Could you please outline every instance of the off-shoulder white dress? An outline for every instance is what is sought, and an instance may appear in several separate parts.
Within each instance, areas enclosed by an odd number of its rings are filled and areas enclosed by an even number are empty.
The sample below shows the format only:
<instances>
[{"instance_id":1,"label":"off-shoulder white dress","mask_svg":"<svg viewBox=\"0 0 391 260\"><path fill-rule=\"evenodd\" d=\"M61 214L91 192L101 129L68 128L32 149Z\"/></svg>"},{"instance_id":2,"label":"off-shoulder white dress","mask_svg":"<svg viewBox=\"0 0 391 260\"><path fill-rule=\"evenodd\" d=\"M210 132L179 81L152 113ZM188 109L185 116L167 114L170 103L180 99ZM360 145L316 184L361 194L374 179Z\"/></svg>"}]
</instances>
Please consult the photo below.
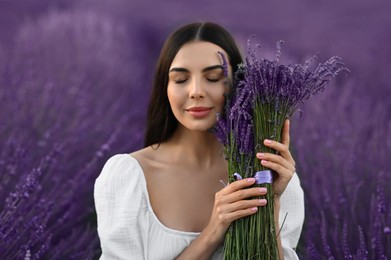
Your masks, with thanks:
<instances>
[{"instance_id":1,"label":"off-shoulder white dress","mask_svg":"<svg viewBox=\"0 0 391 260\"><path fill-rule=\"evenodd\" d=\"M98 224L98 234L100 239L102 254L100 259L163 260L170 260L176 258L200 233L179 231L164 226L159 220L154 213L149 200L146 181L143 171L137 160L128 154L119 154L112 157L107 161L95 183L94 195ZM304 206L303 191L296 173L281 198L280 224L287 212L288 213L281 232L281 236L285 259L298 259L294 249L298 242L304 219ZM223 259L222 246L220 246L211 259Z\"/></svg>"}]
</instances>

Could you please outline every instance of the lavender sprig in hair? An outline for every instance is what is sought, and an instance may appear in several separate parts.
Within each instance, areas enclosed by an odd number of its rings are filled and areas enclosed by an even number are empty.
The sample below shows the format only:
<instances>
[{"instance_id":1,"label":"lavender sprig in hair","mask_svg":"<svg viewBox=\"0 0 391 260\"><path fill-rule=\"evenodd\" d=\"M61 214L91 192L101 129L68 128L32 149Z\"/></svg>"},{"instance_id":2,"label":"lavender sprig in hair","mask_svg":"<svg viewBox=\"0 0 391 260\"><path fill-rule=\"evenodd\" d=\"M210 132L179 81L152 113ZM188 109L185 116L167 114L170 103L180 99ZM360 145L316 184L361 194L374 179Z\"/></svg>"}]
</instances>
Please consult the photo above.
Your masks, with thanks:
<instances>
[{"instance_id":1,"label":"lavender sprig in hair","mask_svg":"<svg viewBox=\"0 0 391 260\"><path fill-rule=\"evenodd\" d=\"M247 56L244 64L239 64L234 79L231 93L228 97L224 114L218 116L216 125L214 129L218 140L223 144L226 157L228 161L228 170L230 183L235 180L233 176L253 177L255 173L264 172L271 172L261 164L255 157L256 152L276 153L276 151L263 145L264 139L272 139L281 142L281 133L285 120L291 116L298 108L304 102L314 95L324 90L325 86L338 74L342 71L348 71L339 57L333 57L323 63L319 63L313 72L308 68L317 59L316 55L304 64L286 65L280 63L282 41L277 42L277 52L274 60L258 58L256 50L260 45L256 43L256 49L252 47L250 38L248 42ZM224 245L225 259L235 259L239 256L243 259L262 259L278 259L278 250L274 220L273 184L269 183L258 183L254 185L267 187L268 192L266 196L268 203L265 207L260 208L256 214L234 222L226 236ZM224 75L228 76L227 60L223 53L219 52L223 63Z\"/></svg>"},{"instance_id":2,"label":"lavender sprig in hair","mask_svg":"<svg viewBox=\"0 0 391 260\"><path fill-rule=\"evenodd\" d=\"M218 53L221 57L222 61L223 65L222 63L223 69L223 73L224 77L228 77L228 65L227 60L223 52L218 51Z\"/></svg>"}]
</instances>

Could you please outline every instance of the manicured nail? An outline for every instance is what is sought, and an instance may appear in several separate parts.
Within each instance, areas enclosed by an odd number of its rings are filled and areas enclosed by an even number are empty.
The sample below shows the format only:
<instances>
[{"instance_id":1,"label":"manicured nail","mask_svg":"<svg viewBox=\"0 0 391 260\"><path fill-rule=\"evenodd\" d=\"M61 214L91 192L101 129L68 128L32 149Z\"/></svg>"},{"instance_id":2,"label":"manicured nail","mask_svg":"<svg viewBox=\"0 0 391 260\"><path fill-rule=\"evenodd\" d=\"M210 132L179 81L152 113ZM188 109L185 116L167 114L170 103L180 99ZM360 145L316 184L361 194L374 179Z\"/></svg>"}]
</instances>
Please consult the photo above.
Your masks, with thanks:
<instances>
[{"instance_id":1,"label":"manicured nail","mask_svg":"<svg viewBox=\"0 0 391 260\"><path fill-rule=\"evenodd\" d=\"M271 144L273 142L271 140L267 139L266 138L264 142L266 143L264 144Z\"/></svg>"},{"instance_id":2,"label":"manicured nail","mask_svg":"<svg viewBox=\"0 0 391 260\"><path fill-rule=\"evenodd\" d=\"M251 207L251 211L255 212L259 209L257 207L253 207L252 209Z\"/></svg>"},{"instance_id":3,"label":"manicured nail","mask_svg":"<svg viewBox=\"0 0 391 260\"><path fill-rule=\"evenodd\" d=\"M262 193L266 193L267 192L267 188L263 187L259 188L259 191Z\"/></svg>"},{"instance_id":4,"label":"manicured nail","mask_svg":"<svg viewBox=\"0 0 391 260\"><path fill-rule=\"evenodd\" d=\"M264 164L268 164L268 161L264 160L261 160L261 163Z\"/></svg>"},{"instance_id":5,"label":"manicured nail","mask_svg":"<svg viewBox=\"0 0 391 260\"><path fill-rule=\"evenodd\" d=\"M259 202L259 204L264 205L266 205L267 201L266 199L260 199Z\"/></svg>"},{"instance_id":6,"label":"manicured nail","mask_svg":"<svg viewBox=\"0 0 391 260\"><path fill-rule=\"evenodd\" d=\"M247 178L247 182L255 182L255 178Z\"/></svg>"},{"instance_id":7,"label":"manicured nail","mask_svg":"<svg viewBox=\"0 0 391 260\"><path fill-rule=\"evenodd\" d=\"M266 155L263 153L257 153L257 156L260 158L262 158Z\"/></svg>"}]
</instances>

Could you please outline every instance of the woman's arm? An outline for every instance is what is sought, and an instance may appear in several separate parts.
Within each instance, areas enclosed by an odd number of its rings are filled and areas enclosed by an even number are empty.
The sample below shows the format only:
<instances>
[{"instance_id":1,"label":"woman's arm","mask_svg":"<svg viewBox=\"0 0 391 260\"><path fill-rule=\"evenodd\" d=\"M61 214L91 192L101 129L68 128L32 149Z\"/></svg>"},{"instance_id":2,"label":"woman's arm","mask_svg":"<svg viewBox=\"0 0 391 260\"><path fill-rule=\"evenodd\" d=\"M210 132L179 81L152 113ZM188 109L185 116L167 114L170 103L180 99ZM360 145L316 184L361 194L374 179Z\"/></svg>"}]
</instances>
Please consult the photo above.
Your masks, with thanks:
<instances>
[{"instance_id":1,"label":"woman's arm","mask_svg":"<svg viewBox=\"0 0 391 260\"><path fill-rule=\"evenodd\" d=\"M211 257L218 246L223 240L226 232L230 224L235 220L257 213L258 207L263 206L267 203L265 199L247 199L252 197L261 196L266 194L266 188L255 188L243 189L253 185L255 181L254 177L233 182L220 191L216 193L214 207L210 221L207 227L201 233L176 259L207 259ZM295 171L295 163L289 150L289 120L286 120L282 134L282 142L270 141L265 140L265 145L275 149L279 155L266 153L262 154L258 153L257 156L263 165L273 170L278 174L273 183L273 191L275 195L274 205L276 229L277 235L279 231L279 223L280 197L287 186ZM278 248L280 259L284 259L280 236L278 236Z\"/></svg>"},{"instance_id":2,"label":"woman's arm","mask_svg":"<svg viewBox=\"0 0 391 260\"><path fill-rule=\"evenodd\" d=\"M230 224L234 221L240 218L251 215L257 212L259 206L263 206L267 204L265 199L248 199L248 198L265 195L267 192L265 188L253 188L243 189L253 185L255 181L254 177L233 182L220 191L216 193L214 206L211 218L209 223L205 229L201 233L176 259L206 259L210 258L221 243Z\"/></svg>"},{"instance_id":3,"label":"woman's arm","mask_svg":"<svg viewBox=\"0 0 391 260\"><path fill-rule=\"evenodd\" d=\"M148 225L142 212L142 185L140 185L142 176L135 163L130 158L128 155L115 155L107 161L95 183L94 190L94 194L95 206L97 214L98 234L102 251L101 260L130 259L148 259L146 245Z\"/></svg>"}]
</instances>

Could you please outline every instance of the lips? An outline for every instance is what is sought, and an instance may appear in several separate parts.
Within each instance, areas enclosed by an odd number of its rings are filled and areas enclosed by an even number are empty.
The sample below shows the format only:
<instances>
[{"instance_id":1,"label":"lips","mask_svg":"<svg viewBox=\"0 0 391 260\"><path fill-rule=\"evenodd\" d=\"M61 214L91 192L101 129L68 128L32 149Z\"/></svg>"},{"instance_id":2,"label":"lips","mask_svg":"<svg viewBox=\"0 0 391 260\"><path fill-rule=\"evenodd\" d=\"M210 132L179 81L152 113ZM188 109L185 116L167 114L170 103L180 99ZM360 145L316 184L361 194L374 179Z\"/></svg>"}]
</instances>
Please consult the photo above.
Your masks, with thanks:
<instances>
[{"instance_id":1,"label":"lips","mask_svg":"<svg viewBox=\"0 0 391 260\"><path fill-rule=\"evenodd\" d=\"M208 107L192 107L190 108L185 110L194 117L199 118L206 117L211 112L212 108Z\"/></svg>"}]
</instances>

